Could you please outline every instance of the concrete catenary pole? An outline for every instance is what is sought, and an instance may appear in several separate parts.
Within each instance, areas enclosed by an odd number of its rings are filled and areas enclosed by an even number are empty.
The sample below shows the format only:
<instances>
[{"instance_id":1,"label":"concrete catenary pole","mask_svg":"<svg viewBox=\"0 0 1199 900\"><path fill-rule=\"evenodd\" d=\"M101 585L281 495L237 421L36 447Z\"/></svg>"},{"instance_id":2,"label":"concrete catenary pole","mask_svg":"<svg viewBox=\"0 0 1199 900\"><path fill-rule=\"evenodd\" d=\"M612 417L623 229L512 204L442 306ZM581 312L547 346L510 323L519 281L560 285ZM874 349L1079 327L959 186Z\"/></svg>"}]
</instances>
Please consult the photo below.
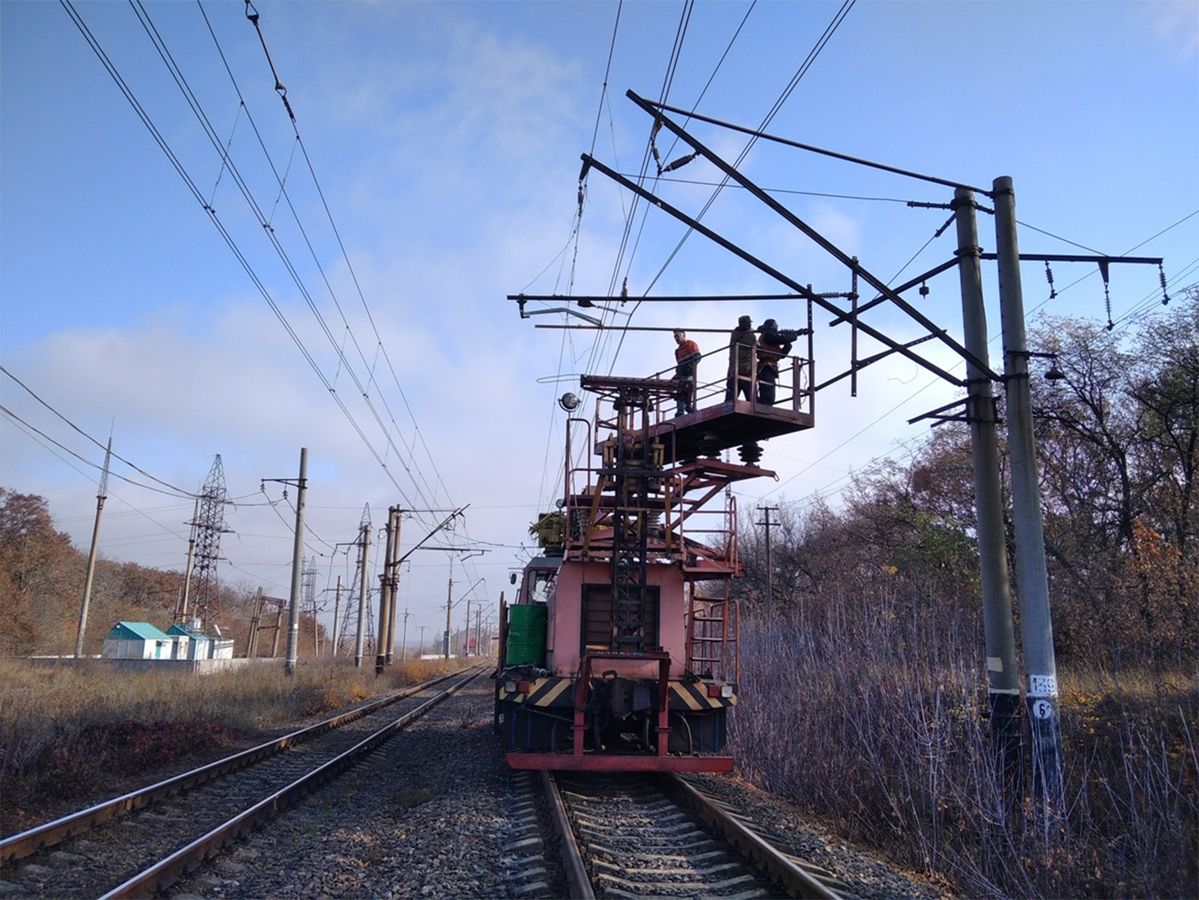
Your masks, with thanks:
<instances>
[{"instance_id":1,"label":"concrete catenary pole","mask_svg":"<svg viewBox=\"0 0 1199 900\"><path fill-rule=\"evenodd\" d=\"M359 599L357 626L356 630L354 664L356 668L361 668L364 648L364 632L367 609L370 524L364 523L361 530L361 549Z\"/></svg>"},{"instance_id":2,"label":"concrete catenary pole","mask_svg":"<svg viewBox=\"0 0 1199 900\"><path fill-rule=\"evenodd\" d=\"M1016 581L1020 603L1022 638L1027 679L1026 701L1032 741L1033 784L1034 798L1055 815L1064 813L1061 767L1062 757L1058 692L1033 423L1020 272L1013 181L1005 175L993 181L1000 303L1003 332L1009 451L1011 469Z\"/></svg>"},{"instance_id":3,"label":"concrete catenary pole","mask_svg":"<svg viewBox=\"0 0 1199 900\"><path fill-rule=\"evenodd\" d=\"M83 649L98 546L98 540L103 509L107 492L108 473L111 455L111 435L108 441L102 474L98 487L96 510L92 537L88 556L74 656L80 659L83 655Z\"/></svg>"},{"instance_id":4,"label":"concrete catenary pole","mask_svg":"<svg viewBox=\"0 0 1199 900\"><path fill-rule=\"evenodd\" d=\"M448 660L450 655L450 631L451 627L452 595L452 558L451 560L451 575L448 581L447 588L447 604L446 625L444 634L443 645L443 650L444 658Z\"/></svg>"},{"instance_id":5,"label":"concrete catenary pole","mask_svg":"<svg viewBox=\"0 0 1199 900\"><path fill-rule=\"evenodd\" d=\"M306 488L307 448L301 448L300 455L299 476L297 481L296 518L293 551L292 574L289 603L289 620L285 666L285 670L288 675L294 675L297 663L300 601L303 560L303 518Z\"/></svg>"},{"instance_id":6,"label":"concrete catenary pole","mask_svg":"<svg viewBox=\"0 0 1199 900\"><path fill-rule=\"evenodd\" d=\"M375 669L377 675L382 673L385 665L388 641L388 630L390 623L390 615L388 605L390 594L389 588L394 550L393 507L388 509L388 515L385 528L385 542L382 572L380 576L379 605L378 621L379 631L376 649Z\"/></svg>"},{"instance_id":7,"label":"concrete catenary pole","mask_svg":"<svg viewBox=\"0 0 1199 900\"><path fill-rule=\"evenodd\" d=\"M273 659L277 658L278 654L279 642L282 625L282 621L284 608L282 601L280 599L277 609L276 622L273 631L273 635L271 657Z\"/></svg>"},{"instance_id":8,"label":"concrete catenary pole","mask_svg":"<svg viewBox=\"0 0 1199 900\"><path fill-rule=\"evenodd\" d=\"M767 578L767 590L765 612L765 618L767 622L771 621L773 602L773 587L774 581L771 549L771 528L779 523L770 521L770 512L779 510L778 507L763 506L758 508L763 512L764 520L758 524L765 527L765 563Z\"/></svg>"},{"instance_id":9,"label":"concrete catenary pole","mask_svg":"<svg viewBox=\"0 0 1199 900\"><path fill-rule=\"evenodd\" d=\"M402 514L402 510L399 506L391 507L391 512L394 518L393 537L394 546L392 555L393 561L389 581L389 611L388 640L386 646L386 665L391 665L393 659L397 616L398 585L400 570L400 545Z\"/></svg>"},{"instance_id":10,"label":"concrete catenary pole","mask_svg":"<svg viewBox=\"0 0 1199 900\"><path fill-rule=\"evenodd\" d=\"M260 585L256 591L255 597L252 608L252 613L246 654L246 658L253 658L257 655L258 634L264 601L263 589Z\"/></svg>"},{"instance_id":11,"label":"concrete catenary pole","mask_svg":"<svg viewBox=\"0 0 1199 900\"><path fill-rule=\"evenodd\" d=\"M471 611L472 601L468 596L465 617L465 628L462 646L462 654L464 658L469 657L470 653L470 637Z\"/></svg>"},{"instance_id":12,"label":"concrete catenary pole","mask_svg":"<svg viewBox=\"0 0 1199 900\"><path fill-rule=\"evenodd\" d=\"M967 360L967 415L970 427L981 580L991 740L1004 791L1010 801L1018 790L1021 753L1020 682L1016 653L1007 561L993 388L989 375L973 362ZM989 368L987 326L980 268L975 199L972 191L960 188L954 194L965 347L984 367Z\"/></svg>"},{"instance_id":13,"label":"concrete catenary pole","mask_svg":"<svg viewBox=\"0 0 1199 900\"><path fill-rule=\"evenodd\" d=\"M338 574L335 591L335 607L333 621L331 656L336 656L338 652L338 646L340 638L339 627L340 629L340 608L342 584L340 575Z\"/></svg>"},{"instance_id":14,"label":"concrete catenary pole","mask_svg":"<svg viewBox=\"0 0 1199 900\"><path fill-rule=\"evenodd\" d=\"M407 622L411 615L408 609L406 608L403 615L402 635L401 644L401 661L406 661L406 655L407 645L406 640Z\"/></svg>"}]
</instances>

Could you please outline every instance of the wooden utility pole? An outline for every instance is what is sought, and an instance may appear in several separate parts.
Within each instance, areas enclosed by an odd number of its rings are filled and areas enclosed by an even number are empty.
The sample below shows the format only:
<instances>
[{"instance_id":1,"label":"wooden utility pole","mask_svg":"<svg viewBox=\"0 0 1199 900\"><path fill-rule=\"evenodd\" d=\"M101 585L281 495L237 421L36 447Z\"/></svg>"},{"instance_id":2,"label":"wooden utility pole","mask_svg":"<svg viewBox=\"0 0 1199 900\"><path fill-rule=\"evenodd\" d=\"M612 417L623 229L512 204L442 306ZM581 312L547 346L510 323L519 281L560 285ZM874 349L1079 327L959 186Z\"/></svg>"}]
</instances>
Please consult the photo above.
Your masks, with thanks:
<instances>
[{"instance_id":1,"label":"wooden utility pole","mask_svg":"<svg viewBox=\"0 0 1199 900\"><path fill-rule=\"evenodd\" d=\"M199 498L197 497L194 505L193 514L190 524L192 529L189 535L185 569L184 581L177 619L180 624L186 624L189 610L190 590L194 565L195 539L194 529L199 515Z\"/></svg>"},{"instance_id":2,"label":"wooden utility pole","mask_svg":"<svg viewBox=\"0 0 1199 900\"><path fill-rule=\"evenodd\" d=\"M97 503L93 531L87 563L74 657L79 658L83 657L83 648L98 545L98 539L103 508L106 498L109 467L111 455L111 434L107 445L101 479L98 486Z\"/></svg>"}]
</instances>

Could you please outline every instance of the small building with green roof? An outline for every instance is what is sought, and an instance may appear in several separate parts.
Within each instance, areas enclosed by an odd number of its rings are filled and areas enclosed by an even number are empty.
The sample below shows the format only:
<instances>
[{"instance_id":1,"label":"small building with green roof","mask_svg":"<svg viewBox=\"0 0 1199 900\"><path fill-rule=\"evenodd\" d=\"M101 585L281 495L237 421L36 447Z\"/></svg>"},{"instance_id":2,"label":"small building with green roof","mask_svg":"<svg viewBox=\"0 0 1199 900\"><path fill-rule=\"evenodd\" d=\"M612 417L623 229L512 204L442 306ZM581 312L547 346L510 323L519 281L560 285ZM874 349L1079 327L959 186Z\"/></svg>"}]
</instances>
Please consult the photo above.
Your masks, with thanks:
<instances>
[{"instance_id":1,"label":"small building with green roof","mask_svg":"<svg viewBox=\"0 0 1199 900\"><path fill-rule=\"evenodd\" d=\"M179 643L179 658L190 659L211 659L213 639L201 631L197 623L189 625L175 623L165 632Z\"/></svg>"},{"instance_id":2,"label":"small building with green roof","mask_svg":"<svg viewBox=\"0 0 1199 900\"><path fill-rule=\"evenodd\" d=\"M178 639L162 631L150 623L125 621L118 621L104 639L102 647L103 658L122 659L159 659L168 660L176 658Z\"/></svg>"}]
</instances>

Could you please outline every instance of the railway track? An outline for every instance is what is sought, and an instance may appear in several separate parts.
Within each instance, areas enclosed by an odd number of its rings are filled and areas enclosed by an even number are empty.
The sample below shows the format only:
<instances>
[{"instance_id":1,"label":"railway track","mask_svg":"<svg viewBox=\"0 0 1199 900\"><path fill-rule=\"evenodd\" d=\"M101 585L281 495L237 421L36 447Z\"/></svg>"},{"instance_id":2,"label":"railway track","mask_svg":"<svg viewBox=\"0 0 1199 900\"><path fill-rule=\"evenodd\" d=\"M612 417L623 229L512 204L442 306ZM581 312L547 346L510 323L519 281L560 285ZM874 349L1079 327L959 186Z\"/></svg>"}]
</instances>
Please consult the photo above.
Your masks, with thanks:
<instances>
[{"instance_id":1,"label":"railway track","mask_svg":"<svg viewBox=\"0 0 1199 900\"><path fill-rule=\"evenodd\" d=\"M283 812L307 793L336 776L483 672L475 668L426 699L420 698L461 673L441 677L235 755L12 836L0 840L0 878L22 896L147 896L168 886L244 832Z\"/></svg>"},{"instance_id":2,"label":"railway track","mask_svg":"<svg viewBox=\"0 0 1199 900\"><path fill-rule=\"evenodd\" d=\"M833 900L841 896L832 877L777 849L764 835L723 804L708 797L685 779L677 776L610 777L554 776L544 775L547 802L558 833L563 866L572 897L806 897Z\"/></svg>"}]
</instances>

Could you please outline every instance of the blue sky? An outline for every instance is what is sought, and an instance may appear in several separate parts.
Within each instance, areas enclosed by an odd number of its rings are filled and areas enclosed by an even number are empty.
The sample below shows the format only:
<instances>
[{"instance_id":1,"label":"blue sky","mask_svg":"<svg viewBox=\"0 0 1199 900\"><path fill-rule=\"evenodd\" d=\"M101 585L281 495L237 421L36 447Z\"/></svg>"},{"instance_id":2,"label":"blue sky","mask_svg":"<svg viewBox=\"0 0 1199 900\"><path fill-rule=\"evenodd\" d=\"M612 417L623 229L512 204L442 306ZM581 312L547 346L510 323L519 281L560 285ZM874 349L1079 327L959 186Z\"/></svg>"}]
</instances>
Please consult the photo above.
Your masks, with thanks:
<instances>
[{"instance_id":1,"label":"blue sky","mask_svg":"<svg viewBox=\"0 0 1199 900\"><path fill-rule=\"evenodd\" d=\"M387 506L471 506L465 534L490 552L454 564L454 581L493 603L520 559L528 522L555 497L562 424L553 399L584 369L641 375L669 364L669 336L632 334L620 350L585 333L535 329L503 298L511 292L605 293L627 276L632 295L779 292L779 286L696 235L667 263L683 229L662 214L636 215L630 251L618 257L630 196L593 171L576 246L573 236L579 154L589 150L621 172L637 172L650 124L623 92L661 97L684 4L638 3L617 3L256 3L264 36L350 263L348 267L277 95L265 54L238 1L202 5L305 232L299 232L196 4L149 2L144 7L328 327L328 337L189 108L128 3L80 2L76 8L313 359L311 367L59 3L0 2L0 362L74 423L101 439L159 478L195 490L220 452L231 494L247 500L230 513L222 577L286 596L291 543L287 505L260 506L259 479L294 475L300 445L310 449L312 547L322 587L346 565L327 545L351 539L366 502L380 525ZM986 188L1000 174L1014 178L1024 252L1086 252L1042 232L1106 253L1162 256L1173 291L1195 281L1199 218L1199 5L1189 2L857 2L771 123L770 133ZM878 276L900 281L952 257L953 230L924 247L948 214L893 201L948 202L950 190L759 142L742 168ZM838 3L696 3L688 20L666 102L749 127L760 123L840 7ZM856 400L842 384L822 396L817 428L767 445L781 482L746 486L741 506L834 494L879 456L905 453L926 429L905 420L955 397L912 363L898 360L863 372ZM0 420L0 482L48 497L60 525L84 548L90 536L96 472L5 417ZM113 481L100 550L111 558L181 568L191 503ZM704 222L819 291L848 290L845 271L743 192L722 191ZM739 312L799 324L800 308L760 302L735 311L727 305L641 306L635 324L730 328ZM400 588L413 626L438 624L450 554L417 552ZM1052 312L1105 319L1102 287L1092 266L1058 266ZM7 409L96 464L103 455L5 376L0 395ZM1114 316L1143 307L1157 289L1156 269L1117 267L1110 286ZM658 189L690 213L709 200L715 169L696 161ZM935 279L920 309L960 335L956 275ZM817 360L824 374L845 367L845 332L818 319ZM744 139L704 124L694 133L732 160ZM871 323L902 338L919 333L900 313L882 307ZM1026 307L1039 307L1048 293L1040 266L1025 266ZM432 512L405 521L404 550L431 528ZM340 411L321 378L332 384L371 446ZM993 332L999 323L992 271L986 297ZM367 408L335 345L372 396ZM982 244L994 248L991 218L981 217ZM699 333L705 351L724 338Z\"/></svg>"}]
</instances>

